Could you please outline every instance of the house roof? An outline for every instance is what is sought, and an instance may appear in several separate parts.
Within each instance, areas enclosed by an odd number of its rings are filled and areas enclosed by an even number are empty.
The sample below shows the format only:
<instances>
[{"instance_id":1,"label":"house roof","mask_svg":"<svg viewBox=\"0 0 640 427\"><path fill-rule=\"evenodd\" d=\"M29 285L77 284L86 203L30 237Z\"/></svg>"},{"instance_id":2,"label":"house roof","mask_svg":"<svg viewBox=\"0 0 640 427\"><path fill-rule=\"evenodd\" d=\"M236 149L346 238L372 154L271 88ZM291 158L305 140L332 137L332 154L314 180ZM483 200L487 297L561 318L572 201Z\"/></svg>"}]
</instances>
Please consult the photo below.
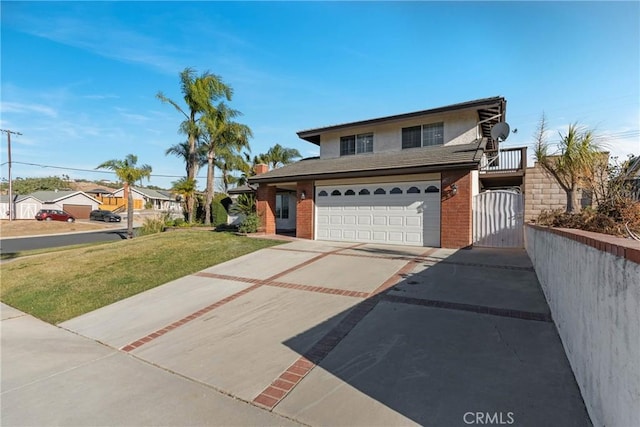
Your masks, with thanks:
<instances>
[{"instance_id":1,"label":"house roof","mask_svg":"<svg viewBox=\"0 0 640 427\"><path fill-rule=\"evenodd\" d=\"M228 190L228 194L232 195L237 194L252 193L256 191L256 187L255 186L247 185L241 185L243 186L238 186L232 189Z\"/></svg>"},{"instance_id":2,"label":"house roof","mask_svg":"<svg viewBox=\"0 0 640 427\"><path fill-rule=\"evenodd\" d=\"M31 197L30 195L24 195L14 194L13 197L15 203L18 203ZM8 203L9 199L9 195L0 195L0 203Z\"/></svg>"},{"instance_id":3,"label":"house roof","mask_svg":"<svg viewBox=\"0 0 640 427\"><path fill-rule=\"evenodd\" d=\"M59 191L38 191L31 193L26 196L30 196L42 202L56 202L63 199L79 194L84 196L100 204L100 202L82 191L64 190Z\"/></svg>"},{"instance_id":4,"label":"house roof","mask_svg":"<svg viewBox=\"0 0 640 427\"><path fill-rule=\"evenodd\" d=\"M320 146L320 135L325 132L345 129L358 126L371 125L386 122L397 121L422 116L468 109L478 109L479 122L484 121L481 125L483 137L491 139L490 130L496 123L505 121L506 109L506 100L500 96L496 96L436 108L401 114L359 121L334 125L318 128L299 131L297 134L300 138ZM492 141L488 141L489 149L492 149Z\"/></svg>"},{"instance_id":5,"label":"house roof","mask_svg":"<svg viewBox=\"0 0 640 427\"><path fill-rule=\"evenodd\" d=\"M355 177L378 175L392 175L440 171L447 169L476 169L481 158L486 140L483 139L470 144L448 145L412 148L393 152L365 154L322 159L316 157L302 160L268 172L249 178L250 183L272 183L294 181L305 179L321 179Z\"/></svg>"},{"instance_id":6,"label":"house roof","mask_svg":"<svg viewBox=\"0 0 640 427\"><path fill-rule=\"evenodd\" d=\"M151 199L166 200L175 200L170 196L168 196L156 190L146 188L136 187L131 187L132 191L134 191L142 195ZM114 191L114 193L118 193L124 191L124 187Z\"/></svg>"},{"instance_id":7,"label":"house roof","mask_svg":"<svg viewBox=\"0 0 640 427\"><path fill-rule=\"evenodd\" d=\"M111 188L110 190L103 188L94 188L96 189L89 190L85 190L85 193L90 194L111 194L113 190Z\"/></svg>"}]
</instances>

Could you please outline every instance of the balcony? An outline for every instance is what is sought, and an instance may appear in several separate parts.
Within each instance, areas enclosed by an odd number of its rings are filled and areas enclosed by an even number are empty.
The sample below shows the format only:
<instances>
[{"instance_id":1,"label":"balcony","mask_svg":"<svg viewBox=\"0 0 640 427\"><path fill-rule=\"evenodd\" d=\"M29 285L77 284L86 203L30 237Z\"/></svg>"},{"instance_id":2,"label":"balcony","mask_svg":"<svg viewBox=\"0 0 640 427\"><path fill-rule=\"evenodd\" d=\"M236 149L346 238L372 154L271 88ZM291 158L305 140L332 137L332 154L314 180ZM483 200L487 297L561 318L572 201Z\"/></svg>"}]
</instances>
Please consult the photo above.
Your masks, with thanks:
<instances>
[{"instance_id":1,"label":"balcony","mask_svg":"<svg viewBox=\"0 0 640 427\"><path fill-rule=\"evenodd\" d=\"M526 167L527 157L527 147L517 147L494 151L489 151L485 152L481 161L479 171L480 180L484 187L521 186L523 182Z\"/></svg>"}]
</instances>

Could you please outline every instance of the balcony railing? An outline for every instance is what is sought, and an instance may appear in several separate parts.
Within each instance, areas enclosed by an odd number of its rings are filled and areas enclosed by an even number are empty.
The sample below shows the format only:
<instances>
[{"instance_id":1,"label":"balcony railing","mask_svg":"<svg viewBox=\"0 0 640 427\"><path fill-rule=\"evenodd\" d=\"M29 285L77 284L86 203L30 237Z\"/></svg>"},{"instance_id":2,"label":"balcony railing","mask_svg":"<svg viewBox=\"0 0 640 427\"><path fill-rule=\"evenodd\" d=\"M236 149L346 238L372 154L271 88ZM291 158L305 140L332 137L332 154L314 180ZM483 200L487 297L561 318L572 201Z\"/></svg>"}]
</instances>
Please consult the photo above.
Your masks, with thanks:
<instances>
[{"instance_id":1,"label":"balcony railing","mask_svg":"<svg viewBox=\"0 0 640 427\"><path fill-rule=\"evenodd\" d=\"M526 155L527 147L519 147L515 148L510 148L497 151L491 151L485 152L480 164L480 174L502 174L523 172L526 165Z\"/></svg>"}]
</instances>

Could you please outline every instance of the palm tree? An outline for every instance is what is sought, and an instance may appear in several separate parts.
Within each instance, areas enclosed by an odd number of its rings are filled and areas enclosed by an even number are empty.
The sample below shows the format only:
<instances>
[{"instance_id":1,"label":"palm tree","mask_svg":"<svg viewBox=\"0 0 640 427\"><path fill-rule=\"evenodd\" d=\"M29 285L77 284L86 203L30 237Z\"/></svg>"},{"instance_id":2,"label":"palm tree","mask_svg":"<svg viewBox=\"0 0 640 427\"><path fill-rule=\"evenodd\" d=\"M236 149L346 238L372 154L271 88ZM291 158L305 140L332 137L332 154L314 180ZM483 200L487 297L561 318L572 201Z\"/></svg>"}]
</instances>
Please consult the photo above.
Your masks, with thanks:
<instances>
[{"instance_id":1,"label":"palm tree","mask_svg":"<svg viewBox=\"0 0 640 427\"><path fill-rule=\"evenodd\" d=\"M578 186L591 172L601 155L601 147L596 141L592 130L581 127L576 123L570 125L566 134L559 133L561 139L556 154L549 154L549 145L546 140L545 134L546 130L546 121L543 113L536 132L535 157L541 167L552 175L567 195L567 213L574 213L578 208L577 192Z\"/></svg>"},{"instance_id":2,"label":"palm tree","mask_svg":"<svg viewBox=\"0 0 640 427\"><path fill-rule=\"evenodd\" d=\"M187 67L180 73L181 89L187 108L187 112L176 102L165 96L162 92L158 92L156 96L161 102L170 104L185 117L180 126L180 132L187 135L188 148L187 155L187 178L195 181L198 161L197 145L202 132L199 122L199 118L211 110L213 102L221 98L231 99L233 91L231 87L223 83L219 76L206 72L197 77L194 69ZM188 221L193 223L193 203L187 203L190 207L188 214Z\"/></svg>"},{"instance_id":3,"label":"palm tree","mask_svg":"<svg viewBox=\"0 0 640 427\"><path fill-rule=\"evenodd\" d=\"M239 153L241 149L249 149L249 138L253 135L249 127L231 120L240 114L237 110L230 109L222 102L216 107L211 109L206 116L202 117L201 121L205 130L204 136L207 140L203 143L207 148L207 175L205 209L205 225L209 225L211 218L211 205L214 195L214 173L216 163L220 164L220 160L225 158L230 161Z\"/></svg>"},{"instance_id":4,"label":"palm tree","mask_svg":"<svg viewBox=\"0 0 640 427\"><path fill-rule=\"evenodd\" d=\"M187 177L183 177L177 181L172 182L172 191L181 197L184 203L187 212L193 211L193 205L195 197L197 190L197 183L195 179L191 179ZM189 204L193 204L190 207Z\"/></svg>"},{"instance_id":5,"label":"palm tree","mask_svg":"<svg viewBox=\"0 0 640 427\"><path fill-rule=\"evenodd\" d=\"M285 148L280 145L279 143L272 147L263 155L261 160L269 164L272 169L291 163L297 159L302 157L300 153L297 149L291 148Z\"/></svg>"},{"instance_id":6,"label":"palm tree","mask_svg":"<svg viewBox=\"0 0 640 427\"><path fill-rule=\"evenodd\" d=\"M125 191L127 194L127 235L130 240L133 236L133 197L131 187L136 181L140 181L144 178L149 179L152 169L150 165L146 165L137 166L137 156L130 154L123 160L116 159L107 161L99 165L96 169L108 169L114 171L119 179L125 184Z\"/></svg>"},{"instance_id":7,"label":"palm tree","mask_svg":"<svg viewBox=\"0 0 640 427\"><path fill-rule=\"evenodd\" d=\"M165 151L165 155L173 155L184 160L185 162L187 175L188 174L189 162L188 163L189 155L189 146L188 141L185 141L174 145L170 147ZM199 169L207 163L206 154L206 147L199 145L196 151L196 159L195 170L194 175L197 176Z\"/></svg>"}]
</instances>

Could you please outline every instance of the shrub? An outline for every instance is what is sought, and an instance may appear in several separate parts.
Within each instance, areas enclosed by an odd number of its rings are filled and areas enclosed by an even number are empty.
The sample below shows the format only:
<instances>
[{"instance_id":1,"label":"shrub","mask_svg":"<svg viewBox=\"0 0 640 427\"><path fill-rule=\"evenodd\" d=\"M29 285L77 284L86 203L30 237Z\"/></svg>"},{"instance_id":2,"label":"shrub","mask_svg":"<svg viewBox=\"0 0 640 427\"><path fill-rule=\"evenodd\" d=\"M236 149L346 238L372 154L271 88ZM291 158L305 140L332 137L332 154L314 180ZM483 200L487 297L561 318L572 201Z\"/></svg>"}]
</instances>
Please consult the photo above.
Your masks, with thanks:
<instances>
[{"instance_id":1,"label":"shrub","mask_svg":"<svg viewBox=\"0 0 640 427\"><path fill-rule=\"evenodd\" d=\"M143 225L137 230L137 235L139 236L159 233L164 231L165 225L165 219L161 217L149 217L144 219Z\"/></svg>"},{"instance_id":2,"label":"shrub","mask_svg":"<svg viewBox=\"0 0 640 427\"><path fill-rule=\"evenodd\" d=\"M242 233L253 233L257 232L260 225L260 219L256 213L252 213L247 215L238 228L238 231Z\"/></svg>"},{"instance_id":3,"label":"shrub","mask_svg":"<svg viewBox=\"0 0 640 427\"><path fill-rule=\"evenodd\" d=\"M621 198L613 202L599 205L597 209L586 208L579 212L574 214L567 213L561 210L545 211L540 214L536 222L541 225L555 227L579 229L583 230L619 236L628 236L627 228L634 233L640 233L640 203L628 198Z\"/></svg>"},{"instance_id":4,"label":"shrub","mask_svg":"<svg viewBox=\"0 0 640 427\"><path fill-rule=\"evenodd\" d=\"M229 197L224 194L217 194L212 202L211 210L212 216L212 225L215 227L226 225L227 221L227 211L221 201Z\"/></svg>"}]
</instances>

